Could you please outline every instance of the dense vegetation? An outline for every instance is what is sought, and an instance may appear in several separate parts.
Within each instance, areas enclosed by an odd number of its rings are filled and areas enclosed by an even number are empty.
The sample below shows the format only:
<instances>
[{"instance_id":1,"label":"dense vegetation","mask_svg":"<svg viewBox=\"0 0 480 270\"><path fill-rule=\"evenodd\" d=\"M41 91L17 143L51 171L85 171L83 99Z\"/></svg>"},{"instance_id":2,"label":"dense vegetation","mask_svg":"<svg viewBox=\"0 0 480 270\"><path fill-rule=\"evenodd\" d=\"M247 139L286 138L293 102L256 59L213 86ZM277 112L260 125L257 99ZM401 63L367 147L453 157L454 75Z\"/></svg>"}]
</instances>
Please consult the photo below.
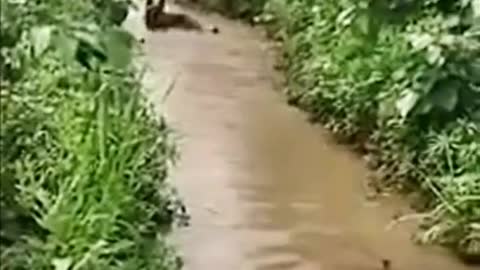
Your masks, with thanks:
<instances>
[{"instance_id":1,"label":"dense vegetation","mask_svg":"<svg viewBox=\"0 0 480 270\"><path fill-rule=\"evenodd\" d=\"M174 1L180 4L193 4L198 3L207 10L211 10L216 11L228 16L235 18L252 18L256 15L260 14L263 10L263 7L266 0L176 0Z\"/></svg>"},{"instance_id":2,"label":"dense vegetation","mask_svg":"<svg viewBox=\"0 0 480 270\"><path fill-rule=\"evenodd\" d=\"M0 40L1 96L0 140L1 152L0 227L1 269L69 270L96 269L133 269L171 270L180 268L180 262L167 240L168 230L183 208L167 180L169 168L177 155L171 132L163 119L155 116L142 93L140 69L131 61L137 51L136 42L129 33L118 26L127 16L128 3L124 1L23 0L1 0L1 36Z\"/></svg>"},{"instance_id":3,"label":"dense vegetation","mask_svg":"<svg viewBox=\"0 0 480 270\"><path fill-rule=\"evenodd\" d=\"M291 101L311 113L313 119L322 123L343 139L357 144L366 154L370 165L378 171L383 184L419 191L425 204L421 210L428 212L423 217L423 226L418 238L422 243L438 243L450 246L466 258L480 262L480 1L474 0L303 0L267 0L263 1L244 1L252 5L249 9L253 11L264 8L263 19L269 21L268 28L275 38L283 41L284 59L288 81L287 94Z\"/></svg>"}]
</instances>

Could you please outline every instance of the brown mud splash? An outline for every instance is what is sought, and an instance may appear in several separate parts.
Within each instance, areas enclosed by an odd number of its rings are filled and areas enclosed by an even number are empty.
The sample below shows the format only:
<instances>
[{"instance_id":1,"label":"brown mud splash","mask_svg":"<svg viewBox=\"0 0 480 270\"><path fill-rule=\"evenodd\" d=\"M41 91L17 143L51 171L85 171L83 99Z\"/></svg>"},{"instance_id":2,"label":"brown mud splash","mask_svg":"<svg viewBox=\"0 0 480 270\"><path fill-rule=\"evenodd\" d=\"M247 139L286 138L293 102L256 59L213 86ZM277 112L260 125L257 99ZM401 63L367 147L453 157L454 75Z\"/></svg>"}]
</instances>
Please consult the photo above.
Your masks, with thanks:
<instances>
[{"instance_id":1,"label":"brown mud splash","mask_svg":"<svg viewBox=\"0 0 480 270\"><path fill-rule=\"evenodd\" d=\"M183 137L181 144L182 158L174 176L177 185L192 215L191 226L178 232L178 238L185 260L185 270L371 270L385 268L407 270L461 270L473 269L460 264L456 258L442 249L416 246L409 240L415 224L403 224L391 230L385 229L397 211L407 212L405 205L392 197L375 203L366 201L363 186L367 173L363 162L346 150L332 143L325 132L308 124L305 115L287 106L280 94L274 90L273 79L276 75L272 67L272 56L261 36L250 28L214 15L194 14L203 22L221 26L222 33L216 36L176 31L165 33L146 33L146 45L147 60L153 68L153 76L158 82L179 72L175 87L166 104L168 116ZM166 86L157 84L158 92Z\"/></svg>"}]
</instances>

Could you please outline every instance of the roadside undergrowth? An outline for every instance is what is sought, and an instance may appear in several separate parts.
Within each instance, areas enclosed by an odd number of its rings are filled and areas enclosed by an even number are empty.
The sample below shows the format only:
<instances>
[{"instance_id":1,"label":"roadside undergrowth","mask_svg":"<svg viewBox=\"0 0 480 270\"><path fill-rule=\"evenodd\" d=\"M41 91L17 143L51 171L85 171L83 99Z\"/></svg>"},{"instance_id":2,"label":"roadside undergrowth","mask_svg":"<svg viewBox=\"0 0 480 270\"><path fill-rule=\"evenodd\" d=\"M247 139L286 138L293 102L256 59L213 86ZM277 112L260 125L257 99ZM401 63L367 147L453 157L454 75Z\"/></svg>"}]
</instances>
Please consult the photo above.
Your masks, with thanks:
<instances>
[{"instance_id":1,"label":"roadside undergrowth","mask_svg":"<svg viewBox=\"0 0 480 270\"><path fill-rule=\"evenodd\" d=\"M130 269L173 270L181 268L181 261L167 238L171 227L185 215L184 208L168 179L170 169L178 156L172 132L163 118L156 115L142 92L142 72L131 63L139 49L131 35L120 27L128 12L128 3L124 1L70 1L48 0L35 1L1 0L1 42L0 142L1 152L0 227L1 269L35 270Z\"/></svg>"},{"instance_id":2,"label":"roadside undergrowth","mask_svg":"<svg viewBox=\"0 0 480 270\"><path fill-rule=\"evenodd\" d=\"M177 4L193 7L198 7L202 8L207 11L213 11L221 13L226 16L234 18L251 18L262 13L264 5L267 0L175 0Z\"/></svg>"},{"instance_id":3,"label":"roadside undergrowth","mask_svg":"<svg viewBox=\"0 0 480 270\"><path fill-rule=\"evenodd\" d=\"M480 263L480 22L480 2L476 0L456 1L425 0L421 1L387 0L338 1L332 0L269 0L265 1L243 1L252 10L263 10L257 21L263 22L271 37L283 43L283 63L287 79L286 93L290 102L309 112L313 121L321 123L335 134L341 141L354 144L366 157L369 166L373 168L378 176L374 183L384 188L390 187L420 194L422 205L417 202L416 209L424 213L421 226L416 238L421 244L434 243L450 247L468 262Z\"/></svg>"}]
</instances>

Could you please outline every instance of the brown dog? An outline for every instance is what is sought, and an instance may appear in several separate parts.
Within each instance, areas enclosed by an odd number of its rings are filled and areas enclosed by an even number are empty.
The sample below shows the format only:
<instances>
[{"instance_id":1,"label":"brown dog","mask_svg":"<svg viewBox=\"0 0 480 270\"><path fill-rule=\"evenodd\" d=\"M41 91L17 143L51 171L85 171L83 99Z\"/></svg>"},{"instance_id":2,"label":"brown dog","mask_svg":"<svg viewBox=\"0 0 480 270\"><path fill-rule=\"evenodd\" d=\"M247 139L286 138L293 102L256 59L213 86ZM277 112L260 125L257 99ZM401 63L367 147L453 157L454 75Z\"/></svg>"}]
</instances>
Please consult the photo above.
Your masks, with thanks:
<instances>
[{"instance_id":1,"label":"brown dog","mask_svg":"<svg viewBox=\"0 0 480 270\"><path fill-rule=\"evenodd\" d=\"M185 14L177 13L167 13L164 11L165 5L165 0L160 0L156 6L153 2L153 0L146 0L145 23L148 30L152 31L159 30L163 30L165 31L171 28L176 28L188 30L193 30L202 32L203 28L201 24L196 20Z\"/></svg>"}]
</instances>

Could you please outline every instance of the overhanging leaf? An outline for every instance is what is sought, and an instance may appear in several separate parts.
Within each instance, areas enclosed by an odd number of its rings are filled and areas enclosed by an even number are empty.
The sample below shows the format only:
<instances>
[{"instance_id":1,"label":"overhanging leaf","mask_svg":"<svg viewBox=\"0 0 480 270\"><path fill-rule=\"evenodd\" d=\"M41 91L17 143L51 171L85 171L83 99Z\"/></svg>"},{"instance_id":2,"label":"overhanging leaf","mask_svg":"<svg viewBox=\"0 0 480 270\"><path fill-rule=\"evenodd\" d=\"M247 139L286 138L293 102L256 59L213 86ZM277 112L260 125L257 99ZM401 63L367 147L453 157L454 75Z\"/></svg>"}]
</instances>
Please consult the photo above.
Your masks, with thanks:
<instances>
[{"instance_id":1,"label":"overhanging leaf","mask_svg":"<svg viewBox=\"0 0 480 270\"><path fill-rule=\"evenodd\" d=\"M37 27L33 27L30 32L34 50L34 55L37 56L41 55L48 47L50 43L52 34L53 27L51 26L41 26Z\"/></svg>"},{"instance_id":2,"label":"overhanging leaf","mask_svg":"<svg viewBox=\"0 0 480 270\"><path fill-rule=\"evenodd\" d=\"M55 258L57 259L53 259L52 263L54 267L55 270L69 270L72 265L72 259L70 258Z\"/></svg>"},{"instance_id":3,"label":"overhanging leaf","mask_svg":"<svg viewBox=\"0 0 480 270\"><path fill-rule=\"evenodd\" d=\"M131 45L132 45L133 37L127 32L123 30L119 29L112 29L106 33L104 41L105 44L107 57L110 64L118 68L125 68L130 62L132 58Z\"/></svg>"},{"instance_id":4,"label":"overhanging leaf","mask_svg":"<svg viewBox=\"0 0 480 270\"><path fill-rule=\"evenodd\" d=\"M103 48L99 39L100 34L98 33L96 34L85 31L76 31L75 30L74 35L79 41L82 41L89 45L94 49L100 52L104 52L104 48Z\"/></svg>"},{"instance_id":5,"label":"overhanging leaf","mask_svg":"<svg viewBox=\"0 0 480 270\"><path fill-rule=\"evenodd\" d=\"M408 90L402 96L396 103L396 107L402 117L406 117L412 110L416 105L420 97L420 95L414 91Z\"/></svg>"},{"instance_id":6,"label":"overhanging leaf","mask_svg":"<svg viewBox=\"0 0 480 270\"><path fill-rule=\"evenodd\" d=\"M480 17L480 0L471 0L471 2L473 14L475 18Z\"/></svg>"},{"instance_id":7,"label":"overhanging leaf","mask_svg":"<svg viewBox=\"0 0 480 270\"><path fill-rule=\"evenodd\" d=\"M473 82L480 83L480 59L475 59L471 61L469 67L470 78L471 78Z\"/></svg>"},{"instance_id":8,"label":"overhanging leaf","mask_svg":"<svg viewBox=\"0 0 480 270\"><path fill-rule=\"evenodd\" d=\"M65 33L61 32L58 32L54 37L52 41L52 45L59 51L62 57L65 61L70 61L74 59L78 46L78 40L74 38L68 37Z\"/></svg>"},{"instance_id":9,"label":"overhanging leaf","mask_svg":"<svg viewBox=\"0 0 480 270\"><path fill-rule=\"evenodd\" d=\"M364 36L366 36L369 34L370 28L371 19L366 12L360 12L354 23L355 25L355 27L354 27L358 33Z\"/></svg>"},{"instance_id":10,"label":"overhanging leaf","mask_svg":"<svg viewBox=\"0 0 480 270\"><path fill-rule=\"evenodd\" d=\"M440 66L444 64L445 60L445 59L442 55L442 51L441 47L437 46L429 46L427 51L427 55L426 56L427 60L430 64Z\"/></svg>"},{"instance_id":11,"label":"overhanging leaf","mask_svg":"<svg viewBox=\"0 0 480 270\"><path fill-rule=\"evenodd\" d=\"M355 6L352 6L344 10L337 16L336 23L344 27L350 25L352 21L353 17L352 14L353 14L355 10Z\"/></svg>"},{"instance_id":12,"label":"overhanging leaf","mask_svg":"<svg viewBox=\"0 0 480 270\"><path fill-rule=\"evenodd\" d=\"M434 39L431 35L426 33L421 33L423 34L412 34L408 36L408 38L410 42L414 49L418 50L422 50L426 48L431 44L433 43Z\"/></svg>"},{"instance_id":13,"label":"overhanging leaf","mask_svg":"<svg viewBox=\"0 0 480 270\"><path fill-rule=\"evenodd\" d=\"M402 69L399 69L392 73L392 78L393 80L398 82L399 81L403 80L407 75L407 71L405 69L401 68Z\"/></svg>"},{"instance_id":14,"label":"overhanging leaf","mask_svg":"<svg viewBox=\"0 0 480 270\"><path fill-rule=\"evenodd\" d=\"M457 15L449 15L443 22L443 26L447 28L457 27L460 23L461 20L459 16Z\"/></svg>"},{"instance_id":15,"label":"overhanging leaf","mask_svg":"<svg viewBox=\"0 0 480 270\"><path fill-rule=\"evenodd\" d=\"M470 116L474 122L478 124L479 126L480 124L480 109L475 110L477 111L473 111L470 115Z\"/></svg>"},{"instance_id":16,"label":"overhanging leaf","mask_svg":"<svg viewBox=\"0 0 480 270\"><path fill-rule=\"evenodd\" d=\"M427 98L421 98L415 107L414 110L414 114L423 115L429 114L432 110L433 106L432 102Z\"/></svg>"},{"instance_id":17,"label":"overhanging leaf","mask_svg":"<svg viewBox=\"0 0 480 270\"><path fill-rule=\"evenodd\" d=\"M434 105L439 107L449 112L453 111L458 102L458 91L461 85L457 80L450 80L446 79L438 82L429 94L427 98L429 98Z\"/></svg>"}]
</instances>

